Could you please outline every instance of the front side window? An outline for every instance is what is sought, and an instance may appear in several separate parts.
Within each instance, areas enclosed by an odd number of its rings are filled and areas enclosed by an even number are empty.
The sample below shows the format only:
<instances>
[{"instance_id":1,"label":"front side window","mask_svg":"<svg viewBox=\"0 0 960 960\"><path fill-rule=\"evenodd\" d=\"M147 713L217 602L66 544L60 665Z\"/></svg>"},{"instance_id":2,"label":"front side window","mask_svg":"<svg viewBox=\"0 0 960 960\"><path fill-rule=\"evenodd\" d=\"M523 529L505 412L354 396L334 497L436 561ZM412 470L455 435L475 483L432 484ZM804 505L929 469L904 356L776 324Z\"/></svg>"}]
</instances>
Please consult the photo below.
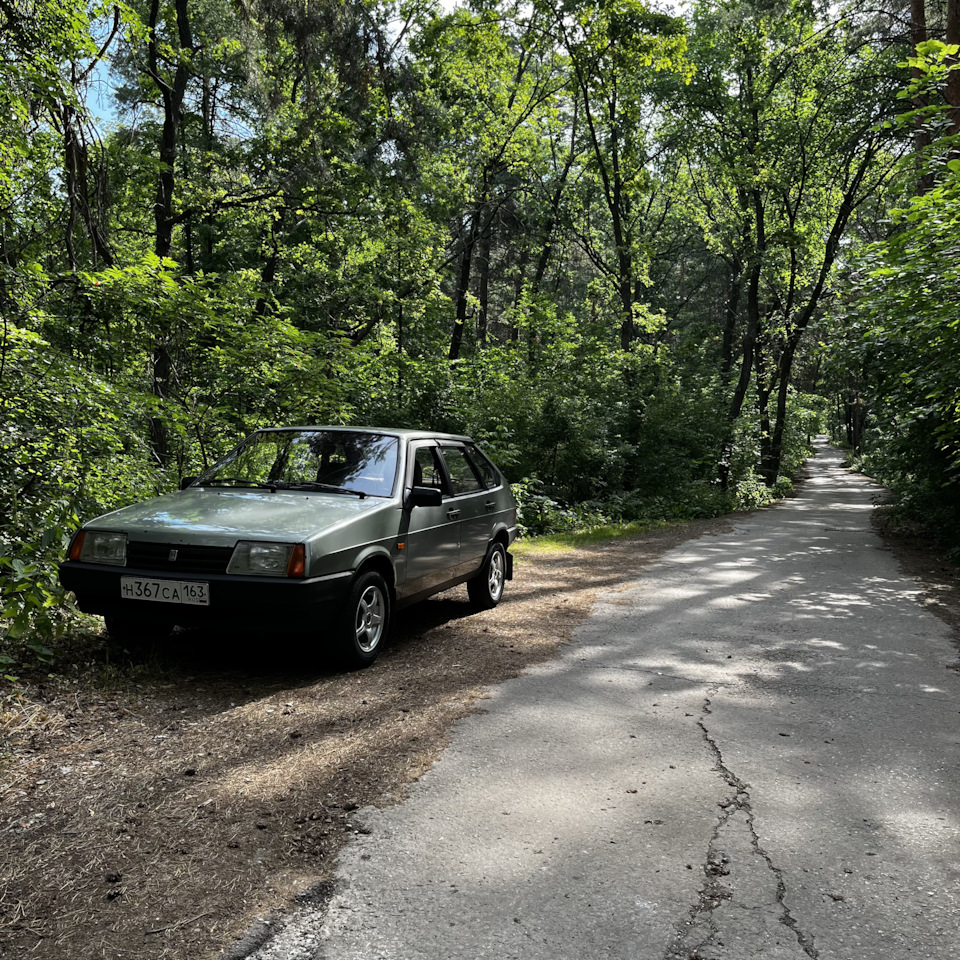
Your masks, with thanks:
<instances>
[{"instance_id":1,"label":"front side window","mask_svg":"<svg viewBox=\"0 0 960 960\"><path fill-rule=\"evenodd\" d=\"M255 433L200 478L196 483L206 486L244 486L277 489L303 489L388 497L392 495L397 471L399 441L395 437L361 432L324 430L273 430Z\"/></svg>"},{"instance_id":2,"label":"front side window","mask_svg":"<svg viewBox=\"0 0 960 960\"><path fill-rule=\"evenodd\" d=\"M432 447L420 447L415 450L413 481L413 486L421 486L444 490L443 476L436 449Z\"/></svg>"}]
</instances>

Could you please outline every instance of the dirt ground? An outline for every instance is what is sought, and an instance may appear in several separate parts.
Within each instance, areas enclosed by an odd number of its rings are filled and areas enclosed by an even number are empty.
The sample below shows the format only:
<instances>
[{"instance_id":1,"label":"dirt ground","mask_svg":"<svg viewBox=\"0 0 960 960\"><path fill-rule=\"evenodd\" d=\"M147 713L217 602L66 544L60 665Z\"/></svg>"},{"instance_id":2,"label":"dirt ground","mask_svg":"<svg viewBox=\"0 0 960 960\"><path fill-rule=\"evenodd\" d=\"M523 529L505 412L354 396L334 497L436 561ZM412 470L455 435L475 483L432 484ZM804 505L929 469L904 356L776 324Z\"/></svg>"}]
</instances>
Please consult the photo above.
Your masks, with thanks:
<instances>
[{"instance_id":1,"label":"dirt ground","mask_svg":"<svg viewBox=\"0 0 960 960\"><path fill-rule=\"evenodd\" d=\"M445 745L453 722L481 706L485 688L555 656L586 617L598 593L636 578L656 557L687 539L726 528L723 519L673 526L631 539L523 557L501 605L491 612L472 613L462 587L403 612L395 619L393 640L373 668L359 673L312 672L298 664L297 643L268 638L185 633L150 662L105 664L96 640L76 644L73 667L58 678L35 679L0 701L0 960L120 960L226 958L244 954L243 938L297 902L328 898L337 852L355 828L352 813L362 805L392 803L433 763ZM907 572L922 579L932 608L960 628L960 569L943 561L921 538L891 534L880 510L876 523Z\"/></svg>"}]
</instances>

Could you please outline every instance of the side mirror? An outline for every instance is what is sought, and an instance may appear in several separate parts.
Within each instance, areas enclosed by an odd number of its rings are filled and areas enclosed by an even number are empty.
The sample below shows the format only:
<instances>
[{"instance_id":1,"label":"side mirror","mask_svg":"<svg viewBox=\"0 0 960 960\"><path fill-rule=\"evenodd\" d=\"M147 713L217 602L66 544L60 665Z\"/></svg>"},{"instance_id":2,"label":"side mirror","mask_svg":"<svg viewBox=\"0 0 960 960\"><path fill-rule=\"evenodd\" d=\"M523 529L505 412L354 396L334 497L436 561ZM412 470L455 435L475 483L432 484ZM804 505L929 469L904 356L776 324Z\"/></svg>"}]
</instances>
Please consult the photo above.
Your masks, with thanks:
<instances>
[{"instance_id":1,"label":"side mirror","mask_svg":"<svg viewBox=\"0 0 960 960\"><path fill-rule=\"evenodd\" d=\"M196 476L186 476L182 478L181 477L179 489L183 490L185 489L195 482L199 478Z\"/></svg>"},{"instance_id":2,"label":"side mirror","mask_svg":"<svg viewBox=\"0 0 960 960\"><path fill-rule=\"evenodd\" d=\"M434 487L416 486L412 488L407 500L407 506L412 507L422 506L420 507L437 506L442 505L442 491Z\"/></svg>"}]
</instances>

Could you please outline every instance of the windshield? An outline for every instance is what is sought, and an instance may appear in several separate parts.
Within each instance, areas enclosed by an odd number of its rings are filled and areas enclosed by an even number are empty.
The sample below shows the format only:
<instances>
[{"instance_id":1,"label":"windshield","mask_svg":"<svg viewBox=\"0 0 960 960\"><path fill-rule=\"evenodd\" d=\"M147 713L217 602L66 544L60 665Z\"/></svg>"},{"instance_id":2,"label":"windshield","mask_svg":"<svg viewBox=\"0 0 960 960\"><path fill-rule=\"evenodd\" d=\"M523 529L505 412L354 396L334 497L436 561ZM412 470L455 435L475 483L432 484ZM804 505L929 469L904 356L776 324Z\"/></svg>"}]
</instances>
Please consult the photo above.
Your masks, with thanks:
<instances>
[{"instance_id":1,"label":"windshield","mask_svg":"<svg viewBox=\"0 0 960 960\"><path fill-rule=\"evenodd\" d=\"M397 438L376 434L335 430L280 430L254 433L235 450L199 478L197 485L247 486L274 489L315 490L363 496L388 497L392 495L396 476L399 444Z\"/></svg>"}]
</instances>

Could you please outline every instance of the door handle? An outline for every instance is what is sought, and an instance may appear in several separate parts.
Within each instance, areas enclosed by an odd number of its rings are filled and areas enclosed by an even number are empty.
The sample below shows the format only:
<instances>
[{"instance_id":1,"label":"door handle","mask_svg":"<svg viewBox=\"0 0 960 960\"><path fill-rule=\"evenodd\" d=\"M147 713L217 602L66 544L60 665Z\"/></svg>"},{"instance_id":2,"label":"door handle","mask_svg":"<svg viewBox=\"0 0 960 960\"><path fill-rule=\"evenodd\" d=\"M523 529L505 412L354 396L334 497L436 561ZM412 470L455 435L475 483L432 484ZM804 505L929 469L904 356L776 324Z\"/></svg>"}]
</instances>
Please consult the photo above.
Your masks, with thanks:
<instances>
[{"instance_id":1,"label":"door handle","mask_svg":"<svg viewBox=\"0 0 960 960\"><path fill-rule=\"evenodd\" d=\"M496 501L489 501L485 503L485 508L489 511L494 509L496 505Z\"/></svg>"},{"instance_id":2,"label":"door handle","mask_svg":"<svg viewBox=\"0 0 960 960\"><path fill-rule=\"evenodd\" d=\"M459 518L461 510L457 509L452 509L447 512L447 517L451 520L455 520Z\"/></svg>"}]
</instances>

